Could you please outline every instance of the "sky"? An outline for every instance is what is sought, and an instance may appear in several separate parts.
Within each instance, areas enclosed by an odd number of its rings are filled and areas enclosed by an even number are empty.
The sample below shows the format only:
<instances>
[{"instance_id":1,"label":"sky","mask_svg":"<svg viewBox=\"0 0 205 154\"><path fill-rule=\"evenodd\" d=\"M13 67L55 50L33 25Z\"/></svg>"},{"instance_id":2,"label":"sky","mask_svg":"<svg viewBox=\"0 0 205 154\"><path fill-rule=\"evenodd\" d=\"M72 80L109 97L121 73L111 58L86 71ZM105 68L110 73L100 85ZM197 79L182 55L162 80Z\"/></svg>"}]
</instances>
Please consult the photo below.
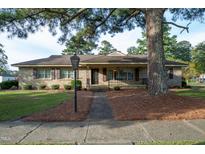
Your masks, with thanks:
<instances>
[{"instance_id":1,"label":"sky","mask_svg":"<svg viewBox=\"0 0 205 154\"><path fill-rule=\"evenodd\" d=\"M9 68L13 70L17 70L17 68L11 66L11 64L36 59L48 57L51 55L60 55L63 49L65 49L65 45L60 45L62 44L57 43L59 35L53 36L49 33L47 28L41 28L41 30L34 34L29 34L29 37L26 39L20 39L15 37L9 40L7 33L0 33L0 43L4 45L4 49L8 58L8 64ZM102 35L99 41L99 44L103 40L107 40L119 51L126 53L127 48L131 46L137 46L136 41L137 39L141 38L141 32L142 32L141 28L136 28L131 31L125 31L122 33L116 34L113 38L109 35ZM181 35L180 33L181 29L172 26L171 35L177 35L177 40L179 41L186 40L190 42L194 46L200 42L205 41L205 22L204 24L197 22L192 22L189 26L190 30L188 34L185 30ZM186 25L189 23L186 21L178 21L175 23L182 25ZM168 21L170 20L170 16L168 12L165 15ZM97 53L96 49L93 53Z\"/></svg>"}]
</instances>

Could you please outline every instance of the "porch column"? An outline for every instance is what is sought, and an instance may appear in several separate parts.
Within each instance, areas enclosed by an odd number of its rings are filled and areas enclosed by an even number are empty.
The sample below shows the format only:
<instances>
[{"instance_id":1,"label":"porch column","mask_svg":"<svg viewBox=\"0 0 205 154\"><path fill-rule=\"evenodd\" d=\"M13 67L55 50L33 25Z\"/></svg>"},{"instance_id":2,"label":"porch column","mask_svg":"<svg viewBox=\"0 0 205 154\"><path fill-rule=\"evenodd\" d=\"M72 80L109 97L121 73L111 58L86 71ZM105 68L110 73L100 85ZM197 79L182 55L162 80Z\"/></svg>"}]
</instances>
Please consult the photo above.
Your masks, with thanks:
<instances>
[{"instance_id":1,"label":"porch column","mask_svg":"<svg viewBox=\"0 0 205 154\"><path fill-rule=\"evenodd\" d=\"M86 88L90 88L91 82L91 72L89 66L86 66Z\"/></svg>"}]
</instances>

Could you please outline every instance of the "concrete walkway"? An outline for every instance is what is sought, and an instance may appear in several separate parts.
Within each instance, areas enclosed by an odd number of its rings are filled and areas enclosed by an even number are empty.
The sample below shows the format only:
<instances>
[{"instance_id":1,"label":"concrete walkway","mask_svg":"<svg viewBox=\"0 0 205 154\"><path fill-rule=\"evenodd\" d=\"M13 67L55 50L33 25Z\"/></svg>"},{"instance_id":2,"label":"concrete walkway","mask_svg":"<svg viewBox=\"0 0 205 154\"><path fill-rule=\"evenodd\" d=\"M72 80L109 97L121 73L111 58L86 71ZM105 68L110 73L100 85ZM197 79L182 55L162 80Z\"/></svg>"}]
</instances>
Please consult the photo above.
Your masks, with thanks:
<instances>
[{"instance_id":1,"label":"concrete walkway","mask_svg":"<svg viewBox=\"0 0 205 154\"><path fill-rule=\"evenodd\" d=\"M205 119L203 120L193 120L171 121L124 121L104 120L100 120L96 121L88 120L81 122L58 122L52 123L24 122L19 121L13 122L0 122L0 144L127 144L156 141L169 141L184 140L205 141Z\"/></svg>"},{"instance_id":2,"label":"concrete walkway","mask_svg":"<svg viewBox=\"0 0 205 154\"><path fill-rule=\"evenodd\" d=\"M89 115L88 114L88 119L93 120L99 120L108 119L112 119L112 110L109 104L107 99L106 94L105 92L95 92L94 95L93 103L92 104Z\"/></svg>"}]
</instances>

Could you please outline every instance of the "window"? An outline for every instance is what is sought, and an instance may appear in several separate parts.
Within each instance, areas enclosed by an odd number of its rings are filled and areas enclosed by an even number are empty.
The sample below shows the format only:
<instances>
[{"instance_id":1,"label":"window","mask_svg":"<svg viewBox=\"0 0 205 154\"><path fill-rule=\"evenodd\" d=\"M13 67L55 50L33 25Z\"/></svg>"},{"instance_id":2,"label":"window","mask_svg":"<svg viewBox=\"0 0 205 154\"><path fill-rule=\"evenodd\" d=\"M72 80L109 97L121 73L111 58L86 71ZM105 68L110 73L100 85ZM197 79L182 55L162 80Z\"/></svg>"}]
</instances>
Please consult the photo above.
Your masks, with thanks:
<instances>
[{"instance_id":1,"label":"window","mask_svg":"<svg viewBox=\"0 0 205 154\"><path fill-rule=\"evenodd\" d=\"M127 80L127 72L120 71L118 72L117 73L116 79L119 80Z\"/></svg>"},{"instance_id":2,"label":"window","mask_svg":"<svg viewBox=\"0 0 205 154\"><path fill-rule=\"evenodd\" d=\"M61 69L60 72L60 78L74 78L74 72L70 70L66 69Z\"/></svg>"},{"instance_id":3,"label":"window","mask_svg":"<svg viewBox=\"0 0 205 154\"><path fill-rule=\"evenodd\" d=\"M133 72L127 72L127 80L133 80L134 78Z\"/></svg>"},{"instance_id":4,"label":"window","mask_svg":"<svg viewBox=\"0 0 205 154\"><path fill-rule=\"evenodd\" d=\"M125 70L115 71L114 70L114 74L113 71L111 70L109 70L108 73L108 80L134 80L134 74L133 70ZM114 75L114 79L113 77L113 73Z\"/></svg>"},{"instance_id":5,"label":"window","mask_svg":"<svg viewBox=\"0 0 205 154\"><path fill-rule=\"evenodd\" d=\"M37 69L37 78L51 78L51 70L49 69Z\"/></svg>"},{"instance_id":6,"label":"window","mask_svg":"<svg viewBox=\"0 0 205 154\"><path fill-rule=\"evenodd\" d=\"M169 68L168 72L169 78L169 79L173 79L173 68Z\"/></svg>"},{"instance_id":7,"label":"window","mask_svg":"<svg viewBox=\"0 0 205 154\"><path fill-rule=\"evenodd\" d=\"M51 70L49 69L45 69L45 78L51 78Z\"/></svg>"},{"instance_id":8,"label":"window","mask_svg":"<svg viewBox=\"0 0 205 154\"><path fill-rule=\"evenodd\" d=\"M114 71L110 70L108 72L108 80L113 80L113 72Z\"/></svg>"}]
</instances>

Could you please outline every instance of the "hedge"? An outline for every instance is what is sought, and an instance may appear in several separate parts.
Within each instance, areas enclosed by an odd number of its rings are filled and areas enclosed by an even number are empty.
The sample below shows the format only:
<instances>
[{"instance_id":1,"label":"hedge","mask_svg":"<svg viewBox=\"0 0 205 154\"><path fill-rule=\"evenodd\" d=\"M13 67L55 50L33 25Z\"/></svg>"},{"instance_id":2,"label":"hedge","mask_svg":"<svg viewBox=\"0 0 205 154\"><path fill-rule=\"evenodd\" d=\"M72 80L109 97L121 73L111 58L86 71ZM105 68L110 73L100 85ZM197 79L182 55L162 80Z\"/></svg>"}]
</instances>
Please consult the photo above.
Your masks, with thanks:
<instances>
[{"instance_id":1,"label":"hedge","mask_svg":"<svg viewBox=\"0 0 205 154\"><path fill-rule=\"evenodd\" d=\"M45 84L41 84L40 86L39 84L39 89L42 90L46 89L47 85Z\"/></svg>"},{"instance_id":2,"label":"hedge","mask_svg":"<svg viewBox=\"0 0 205 154\"><path fill-rule=\"evenodd\" d=\"M76 86L78 90L81 90L82 88L82 84L81 80L76 80ZM72 80L71 83L71 88L74 89L75 80Z\"/></svg>"},{"instance_id":3,"label":"hedge","mask_svg":"<svg viewBox=\"0 0 205 154\"><path fill-rule=\"evenodd\" d=\"M0 83L0 87L2 87L0 89L6 89L4 90L9 89L15 86L16 87L18 88L18 81L16 80L11 80L9 81L4 81Z\"/></svg>"},{"instance_id":4,"label":"hedge","mask_svg":"<svg viewBox=\"0 0 205 154\"><path fill-rule=\"evenodd\" d=\"M33 88L31 84L25 84L27 85L23 85L23 89L26 90L32 90Z\"/></svg>"},{"instance_id":5,"label":"hedge","mask_svg":"<svg viewBox=\"0 0 205 154\"><path fill-rule=\"evenodd\" d=\"M71 90L72 86L71 88L71 85L69 85L65 84L64 87L65 90Z\"/></svg>"},{"instance_id":6,"label":"hedge","mask_svg":"<svg viewBox=\"0 0 205 154\"><path fill-rule=\"evenodd\" d=\"M59 84L55 84L50 87L54 90L58 90L60 87L60 85Z\"/></svg>"}]
</instances>

